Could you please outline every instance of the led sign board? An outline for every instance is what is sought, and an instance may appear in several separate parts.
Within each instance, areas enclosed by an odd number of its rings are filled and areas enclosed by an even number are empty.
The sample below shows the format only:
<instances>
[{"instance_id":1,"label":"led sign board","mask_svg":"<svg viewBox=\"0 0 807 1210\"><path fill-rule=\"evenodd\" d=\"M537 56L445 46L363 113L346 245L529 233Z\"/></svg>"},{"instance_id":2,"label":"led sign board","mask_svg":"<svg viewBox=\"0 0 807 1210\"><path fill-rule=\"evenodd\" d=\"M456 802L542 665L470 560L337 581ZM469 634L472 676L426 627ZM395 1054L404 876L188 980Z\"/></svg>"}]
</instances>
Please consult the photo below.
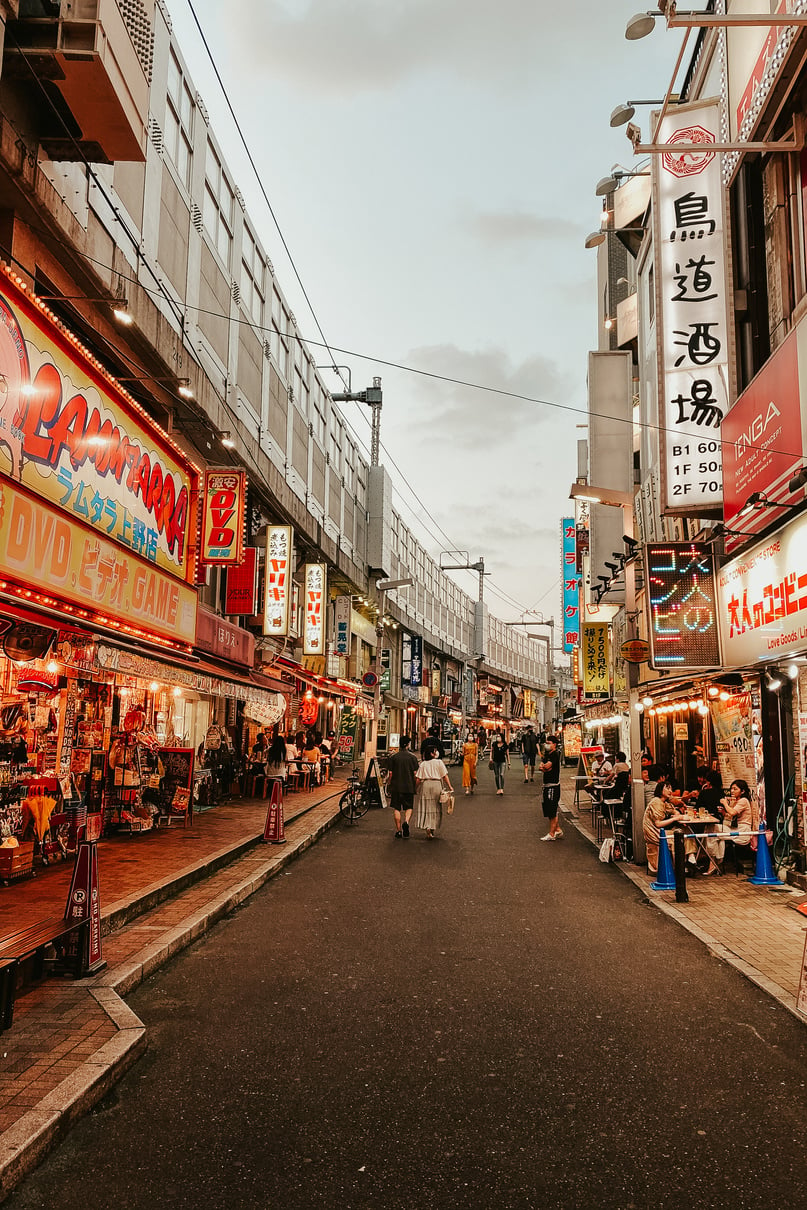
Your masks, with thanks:
<instances>
[{"instance_id":1,"label":"led sign board","mask_svg":"<svg viewBox=\"0 0 807 1210\"><path fill-rule=\"evenodd\" d=\"M712 550L706 543L682 543L650 544L645 547L645 560L651 653L650 664L657 669L700 669L717 667L721 665L718 619Z\"/></svg>"}]
</instances>

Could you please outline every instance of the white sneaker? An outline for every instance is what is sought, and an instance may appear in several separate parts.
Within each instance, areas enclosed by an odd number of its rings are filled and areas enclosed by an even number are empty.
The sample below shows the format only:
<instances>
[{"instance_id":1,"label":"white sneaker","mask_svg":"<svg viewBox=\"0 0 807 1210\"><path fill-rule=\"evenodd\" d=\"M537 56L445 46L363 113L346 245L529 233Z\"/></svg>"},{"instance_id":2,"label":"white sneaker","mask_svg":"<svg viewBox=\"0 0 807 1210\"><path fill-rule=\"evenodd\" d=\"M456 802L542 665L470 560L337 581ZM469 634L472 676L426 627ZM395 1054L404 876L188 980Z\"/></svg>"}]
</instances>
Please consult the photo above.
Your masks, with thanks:
<instances>
[{"instance_id":1,"label":"white sneaker","mask_svg":"<svg viewBox=\"0 0 807 1210\"><path fill-rule=\"evenodd\" d=\"M557 829L555 833L555 839L563 837L564 833L561 829Z\"/></svg>"},{"instance_id":2,"label":"white sneaker","mask_svg":"<svg viewBox=\"0 0 807 1210\"><path fill-rule=\"evenodd\" d=\"M543 836L539 839L543 842L548 841L555 841L555 835L548 833Z\"/></svg>"}]
</instances>

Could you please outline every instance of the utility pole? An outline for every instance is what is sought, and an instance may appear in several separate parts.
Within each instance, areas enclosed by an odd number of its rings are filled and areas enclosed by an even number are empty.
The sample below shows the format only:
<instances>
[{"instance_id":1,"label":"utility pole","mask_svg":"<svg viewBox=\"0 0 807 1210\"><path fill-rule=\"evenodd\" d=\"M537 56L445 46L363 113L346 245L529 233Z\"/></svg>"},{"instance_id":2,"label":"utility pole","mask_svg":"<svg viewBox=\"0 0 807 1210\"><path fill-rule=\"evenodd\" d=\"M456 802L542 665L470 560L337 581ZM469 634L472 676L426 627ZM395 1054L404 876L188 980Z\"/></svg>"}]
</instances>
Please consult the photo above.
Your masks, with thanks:
<instances>
[{"instance_id":1,"label":"utility pole","mask_svg":"<svg viewBox=\"0 0 807 1210\"><path fill-rule=\"evenodd\" d=\"M477 660L481 660L485 655L483 638L479 632L481 625L484 620L484 578L486 574L484 560L481 556L476 563L470 564L468 551L445 551L440 554L440 570L469 570L476 571L479 576L478 608L475 614L475 639L478 639L479 652L475 653ZM461 699L461 736L464 736L466 724L465 696L465 684L466 668L463 664L463 673ZM443 555L458 557L464 556L464 561L448 564L443 562Z\"/></svg>"},{"instance_id":2,"label":"utility pole","mask_svg":"<svg viewBox=\"0 0 807 1210\"><path fill-rule=\"evenodd\" d=\"M360 402L369 405L372 411L371 424L371 466L378 466L380 462L380 421L383 397L381 387L381 377L374 377L372 387L356 392L331 393L332 400L338 402Z\"/></svg>"},{"instance_id":3,"label":"utility pole","mask_svg":"<svg viewBox=\"0 0 807 1210\"><path fill-rule=\"evenodd\" d=\"M376 580L377 606L378 612L376 624L376 656L375 669L376 679L374 687L374 701L373 722L369 756L371 758L377 755L378 745L378 733L381 708L381 693L382 655L384 647L384 618L386 594L388 590L411 586L414 582L410 576L402 579L392 580Z\"/></svg>"}]
</instances>

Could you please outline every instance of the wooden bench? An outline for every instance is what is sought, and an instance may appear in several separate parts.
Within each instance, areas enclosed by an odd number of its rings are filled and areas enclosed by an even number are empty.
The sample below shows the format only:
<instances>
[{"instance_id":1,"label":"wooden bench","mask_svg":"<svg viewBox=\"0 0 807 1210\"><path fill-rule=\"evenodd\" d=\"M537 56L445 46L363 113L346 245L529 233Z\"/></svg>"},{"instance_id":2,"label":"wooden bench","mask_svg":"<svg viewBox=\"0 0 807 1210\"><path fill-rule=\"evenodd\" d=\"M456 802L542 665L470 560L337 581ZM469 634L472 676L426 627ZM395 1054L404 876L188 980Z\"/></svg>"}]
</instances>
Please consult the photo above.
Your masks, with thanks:
<instances>
[{"instance_id":1,"label":"wooden bench","mask_svg":"<svg viewBox=\"0 0 807 1210\"><path fill-rule=\"evenodd\" d=\"M9 1028L13 1021L14 1002L20 974L25 963L30 969L22 972L32 980L40 980L45 974L46 952L51 945L62 953L57 960L61 969L77 978L82 977L86 970L89 917L71 922L61 916L35 922L0 940L0 1031ZM68 935L75 932L79 933L75 955L64 956Z\"/></svg>"}]
</instances>

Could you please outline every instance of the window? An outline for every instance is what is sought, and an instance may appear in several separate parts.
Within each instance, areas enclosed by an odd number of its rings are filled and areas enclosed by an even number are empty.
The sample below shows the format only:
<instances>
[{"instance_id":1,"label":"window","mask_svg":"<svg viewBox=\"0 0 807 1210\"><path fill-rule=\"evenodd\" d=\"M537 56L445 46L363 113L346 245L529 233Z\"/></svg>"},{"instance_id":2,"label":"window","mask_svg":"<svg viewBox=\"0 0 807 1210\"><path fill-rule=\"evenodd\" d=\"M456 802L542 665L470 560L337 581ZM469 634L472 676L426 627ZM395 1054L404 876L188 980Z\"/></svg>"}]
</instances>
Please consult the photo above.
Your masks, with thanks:
<instances>
[{"instance_id":1,"label":"window","mask_svg":"<svg viewBox=\"0 0 807 1210\"><path fill-rule=\"evenodd\" d=\"M245 224L243 236L241 293L243 305L257 325L262 326L264 313L266 265L262 257L256 241L249 228Z\"/></svg>"},{"instance_id":2,"label":"window","mask_svg":"<svg viewBox=\"0 0 807 1210\"><path fill-rule=\"evenodd\" d=\"M228 269L230 266L233 224L234 194L223 173L221 163L212 146L208 145L204 206L204 224L210 238Z\"/></svg>"},{"instance_id":3,"label":"window","mask_svg":"<svg viewBox=\"0 0 807 1210\"><path fill-rule=\"evenodd\" d=\"M356 481L356 449L349 440L345 445L344 468L344 474L346 487L351 493L355 493Z\"/></svg>"},{"instance_id":4,"label":"window","mask_svg":"<svg viewBox=\"0 0 807 1210\"><path fill-rule=\"evenodd\" d=\"M194 103L191 93L183 78L181 68L173 50L170 54L166 116L165 148L185 188L189 188L192 146Z\"/></svg>"},{"instance_id":5,"label":"window","mask_svg":"<svg viewBox=\"0 0 807 1210\"><path fill-rule=\"evenodd\" d=\"M336 473L341 473L342 459L342 441L343 435L341 423L335 422L330 433L330 446L329 450L331 466Z\"/></svg>"}]
</instances>

